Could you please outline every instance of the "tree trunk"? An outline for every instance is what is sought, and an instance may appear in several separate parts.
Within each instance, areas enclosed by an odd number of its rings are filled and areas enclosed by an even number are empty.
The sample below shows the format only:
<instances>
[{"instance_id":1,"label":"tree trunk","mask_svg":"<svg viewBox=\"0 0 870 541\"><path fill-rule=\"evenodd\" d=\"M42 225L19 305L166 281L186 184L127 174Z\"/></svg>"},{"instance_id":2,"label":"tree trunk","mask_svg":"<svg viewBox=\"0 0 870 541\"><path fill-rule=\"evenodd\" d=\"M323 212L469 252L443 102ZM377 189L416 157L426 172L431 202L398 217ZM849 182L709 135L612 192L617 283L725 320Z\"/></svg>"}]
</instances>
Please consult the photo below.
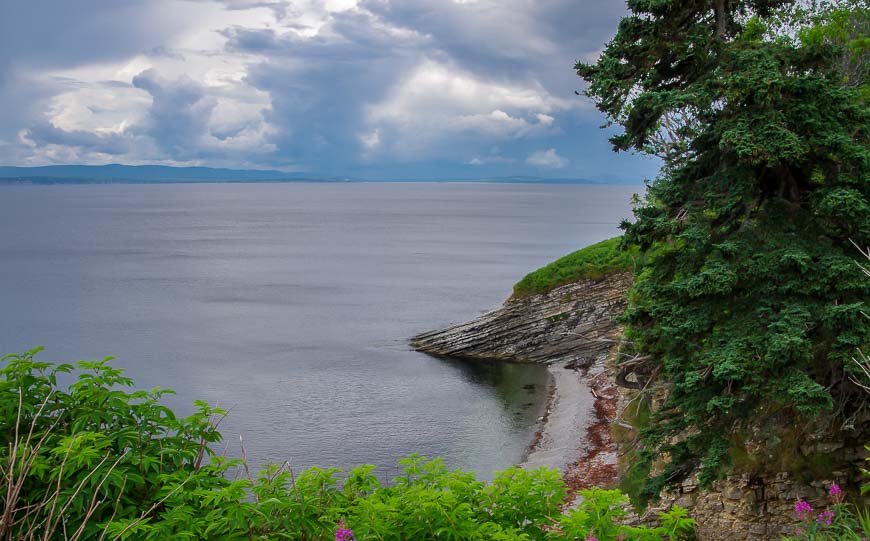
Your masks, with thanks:
<instances>
[{"instance_id":1,"label":"tree trunk","mask_svg":"<svg viewBox=\"0 0 870 541\"><path fill-rule=\"evenodd\" d=\"M726 4L726 0L714 0L715 29L714 38L718 40L724 40L725 36L727 19Z\"/></svg>"}]
</instances>

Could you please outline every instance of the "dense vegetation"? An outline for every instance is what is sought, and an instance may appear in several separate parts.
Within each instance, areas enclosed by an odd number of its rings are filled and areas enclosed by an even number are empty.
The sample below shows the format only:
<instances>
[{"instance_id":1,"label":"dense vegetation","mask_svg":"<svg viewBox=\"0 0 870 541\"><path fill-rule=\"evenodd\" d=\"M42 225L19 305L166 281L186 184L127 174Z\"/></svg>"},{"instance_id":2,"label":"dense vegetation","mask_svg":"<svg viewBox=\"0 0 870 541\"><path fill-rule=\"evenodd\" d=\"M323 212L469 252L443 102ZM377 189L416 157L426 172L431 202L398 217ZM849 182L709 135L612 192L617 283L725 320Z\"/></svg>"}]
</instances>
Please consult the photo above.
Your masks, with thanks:
<instances>
[{"instance_id":1,"label":"dense vegetation","mask_svg":"<svg viewBox=\"0 0 870 541\"><path fill-rule=\"evenodd\" d=\"M648 470L657 461L643 492L649 496L697 471L706 483L723 473L741 433L768 434L773 442L780 427L806 430L811 419L834 429L867 429L856 422L869 403L853 379L859 370L851 356L870 341L870 324L864 316L870 285L856 270L854 243L870 245L870 112L867 99L870 8L863 2L798 3L786 0L628 0L630 11L596 64L577 64L577 71L589 84L586 92L621 131L611 139L615 149L645 152L661 156L664 166L635 210L635 222L623 224L626 247L656 248L657 255L636 278L625 319L629 344L636 354L625 360L620 369L640 387L667 396L641 435L641 465Z\"/></svg>"},{"instance_id":2,"label":"dense vegetation","mask_svg":"<svg viewBox=\"0 0 870 541\"><path fill-rule=\"evenodd\" d=\"M575 509L561 513L567 490L557 471L544 468L528 471L513 467L497 474L491 483L478 482L472 473L447 470L441 461L412 456L401 461L403 473L385 483L370 464L345 473L335 469L312 468L295 474L287 464L269 466L253 477L245 460L229 460L215 454L212 445L221 440L216 425L224 413L199 402L195 414L180 419L158 402L167 390L127 391L133 383L105 360L56 365L35 360L32 352L0 359L0 476L4 480L0 496L0 540L199 539L377 540L382 541L433 540L517 541L587 539L680 540L693 531L693 523L680 508L662 516L661 527L650 528L621 525L627 499L616 491L594 489L582 492L583 502Z\"/></svg>"},{"instance_id":3,"label":"dense vegetation","mask_svg":"<svg viewBox=\"0 0 870 541\"><path fill-rule=\"evenodd\" d=\"M513 297L520 297L547 292L559 286L583 279L599 279L606 275L614 272L633 271L637 269L640 263L639 251L635 249L624 250L620 249L620 238L616 237L591 245L567 255L539 269L528 274L514 286Z\"/></svg>"}]
</instances>

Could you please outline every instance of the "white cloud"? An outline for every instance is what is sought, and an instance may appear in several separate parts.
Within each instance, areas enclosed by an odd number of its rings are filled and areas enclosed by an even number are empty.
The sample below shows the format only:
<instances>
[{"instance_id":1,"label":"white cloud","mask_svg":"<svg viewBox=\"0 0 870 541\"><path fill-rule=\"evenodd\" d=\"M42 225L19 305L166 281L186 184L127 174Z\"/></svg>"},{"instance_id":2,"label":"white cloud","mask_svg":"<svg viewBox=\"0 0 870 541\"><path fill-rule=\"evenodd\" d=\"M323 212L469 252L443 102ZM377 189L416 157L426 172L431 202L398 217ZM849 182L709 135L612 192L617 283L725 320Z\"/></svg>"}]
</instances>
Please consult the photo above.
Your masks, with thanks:
<instances>
[{"instance_id":1,"label":"white cloud","mask_svg":"<svg viewBox=\"0 0 870 541\"><path fill-rule=\"evenodd\" d=\"M524 84L485 80L449 63L426 60L403 79L379 102L369 107L367 119L369 125L382 128L381 142L389 143L387 149L409 158L419 157L423 152L437 151L439 145L455 143L458 136L485 137L486 141L513 139L538 136L553 133L555 119L550 113L575 107L577 102L554 97L538 83L530 82ZM392 140L387 142L383 136L387 133L392 134Z\"/></svg>"},{"instance_id":2,"label":"white cloud","mask_svg":"<svg viewBox=\"0 0 870 541\"><path fill-rule=\"evenodd\" d=\"M120 133L128 126L142 121L151 102L150 96L143 90L127 85L109 85L98 83L77 84L77 87L52 98L45 116L55 127L69 131L80 130L101 133L111 132Z\"/></svg>"},{"instance_id":3,"label":"white cloud","mask_svg":"<svg viewBox=\"0 0 870 541\"><path fill-rule=\"evenodd\" d=\"M551 148L549 149L536 151L529 155L526 160L526 163L538 167L559 169L567 166L569 162L568 160L558 155L555 149Z\"/></svg>"},{"instance_id":4,"label":"white cloud","mask_svg":"<svg viewBox=\"0 0 870 541\"><path fill-rule=\"evenodd\" d=\"M426 59L396 87L388 98L373 108L372 117L401 119L420 107L429 112L445 107L452 112L465 114L514 109L547 113L576 106L576 101L554 97L537 82L529 82L525 84L489 81L477 77L472 73L449 63Z\"/></svg>"},{"instance_id":5,"label":"white cloud","mask_svg":"<svg viewBox=\"0 0 870 541\"><path fill-rule=\"evenodd\" d=\"M489 156L476 157L464 163L470 165L479 166L483 165L494 164L503 164L514 163L516 160L513 158L494 155Z\"/></svg>"},{"instance_id":6,"label":"white cloud","mask_svg":"<svg viewBox=\"0 0 870 541\"><path fill-rule=\"evenodd\" d=\"M363 134L359 136L360 141L364 146L365 148L370 150L376 148L380 143L380 136L379 131L380 130L376 129L368 133Z\"/></svg>"},{"instance_id":7,"label":"white cloud","mask_svg":"<svg viewBox=\"0 0 870 541\"><path fill-rule=\"evenodd\" d=\"M538 113L536 116L540 124L547 126L551 125L555 121L555 117L542 113Z\"/></svg>"}]
</instances>

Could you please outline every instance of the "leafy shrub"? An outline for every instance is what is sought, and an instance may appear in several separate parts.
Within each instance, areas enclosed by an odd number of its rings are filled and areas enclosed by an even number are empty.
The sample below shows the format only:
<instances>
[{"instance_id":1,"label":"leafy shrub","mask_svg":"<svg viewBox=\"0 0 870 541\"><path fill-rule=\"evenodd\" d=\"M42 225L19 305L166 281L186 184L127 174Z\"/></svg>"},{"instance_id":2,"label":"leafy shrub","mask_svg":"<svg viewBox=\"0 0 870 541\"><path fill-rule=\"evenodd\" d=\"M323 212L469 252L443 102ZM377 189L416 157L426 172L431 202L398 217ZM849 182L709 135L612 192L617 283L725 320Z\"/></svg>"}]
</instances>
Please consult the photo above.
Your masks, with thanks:
<instances>
[{"instance_id":1,"label":"leafy shrub","mask_svg":"<svg viewBox=\"0 0 870 541\"><path fill-rule=\"evenodd\" d=\"M247 463L215 455L208 446L222 439L216 427L224 412L199 402L195 414L181 419L158 401L170 390L128 391L134 383L106 360L55 365L34 360L35 351L3 357L0 369L0 470L5 489L0 491L0 540L102 539L262 539L367 541L442 540L544 541L568 539L679 539L691 532L695 523L678 509L662 516L662 525L656 529L624 526L626 498L616 491L585 490L578 508L562 515L566 488L557 470L542 468L527 471L514 466L496 474L491 484L478 481L472 473L448 470L440 459L429 460L416 454L401 460L402 474L383 485L371 465L362 465L346 473L336 469L311 468L295 475L288 464L267 466L255 476L249 475ZM64 377L74 382L63 386Z\"/></svg>"},{"instance_id":2,"label":"leafy shrub","mask_svg":"<svg viewBox=\"0 0 870 541\"><path fill-rule=\"evenodd\" d=\"M563 537L554 537L554 539L591 539L596 540L629 539L641 541L648 541L666 539L673 541L693 538L695 521L688 517L685 509L677 507L659 516L661 525L655 528L637 527L623 524L627 514L626 509L628 498L615 490L594 489L579 491L582 500L578 507L562 517L558 523Z\"/></svg>"}]
</instances>

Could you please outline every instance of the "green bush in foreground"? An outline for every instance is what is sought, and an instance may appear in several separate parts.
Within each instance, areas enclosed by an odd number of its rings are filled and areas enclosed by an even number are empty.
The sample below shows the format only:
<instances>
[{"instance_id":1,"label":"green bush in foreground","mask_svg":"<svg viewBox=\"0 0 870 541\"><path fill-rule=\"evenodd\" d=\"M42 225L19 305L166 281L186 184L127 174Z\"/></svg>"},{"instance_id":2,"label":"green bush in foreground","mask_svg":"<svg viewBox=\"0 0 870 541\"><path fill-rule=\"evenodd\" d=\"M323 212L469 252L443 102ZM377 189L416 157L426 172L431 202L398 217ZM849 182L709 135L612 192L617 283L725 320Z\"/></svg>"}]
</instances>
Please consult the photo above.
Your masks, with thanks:
<instances>
[{"instance_id":1,"label":"green bush in foreground","mask_svg":"<svg viewBox=\"0 0 870 541\"><path fill-rule=\"evenodd\" d=\"M547 292L559 286L583 279L599 279L610 273L625 271L633 271L638 264L641 254L636 250L620 250L620 236L591 245L567 255L527 275L514 286L514 296L519 297Z\"/></svg>"},{"instance_id":2,"label":"green bush in foreground","mask_svg":"<svg viewBox=\"0 0 870 541\"><path fill-rule=\"evenodd\" d=\"M626 498L617 492L597 489L581 492L583 502L575 509L561 514L567 490L557 471L548 469L524 470L513 467L497 474L491 483L478 482L472 473L448 470L439 459L431 460L415 455L402 460L403 473L383 485L371 465L362 465L346 473L333 469L311 468L295 475L288 465L270 465L252 478L244 461L216 456L208 445L221 440L215 425L225 412L197 402L198 412L182 419L158 402L167 390L125 392L134 384L106 360L57 365L34 360L35 351L3 357L0 369L0 474L4 483L0 495L0 540L103 539L217 539L364 540L493 540L632 539L643 540L682 539L691 534L695 523L679 508L662 516L659 528L638 528L618 524L625 514ZM73 384L58 385L58 375L78 372Z\"/></svg>"}]
</instances>

